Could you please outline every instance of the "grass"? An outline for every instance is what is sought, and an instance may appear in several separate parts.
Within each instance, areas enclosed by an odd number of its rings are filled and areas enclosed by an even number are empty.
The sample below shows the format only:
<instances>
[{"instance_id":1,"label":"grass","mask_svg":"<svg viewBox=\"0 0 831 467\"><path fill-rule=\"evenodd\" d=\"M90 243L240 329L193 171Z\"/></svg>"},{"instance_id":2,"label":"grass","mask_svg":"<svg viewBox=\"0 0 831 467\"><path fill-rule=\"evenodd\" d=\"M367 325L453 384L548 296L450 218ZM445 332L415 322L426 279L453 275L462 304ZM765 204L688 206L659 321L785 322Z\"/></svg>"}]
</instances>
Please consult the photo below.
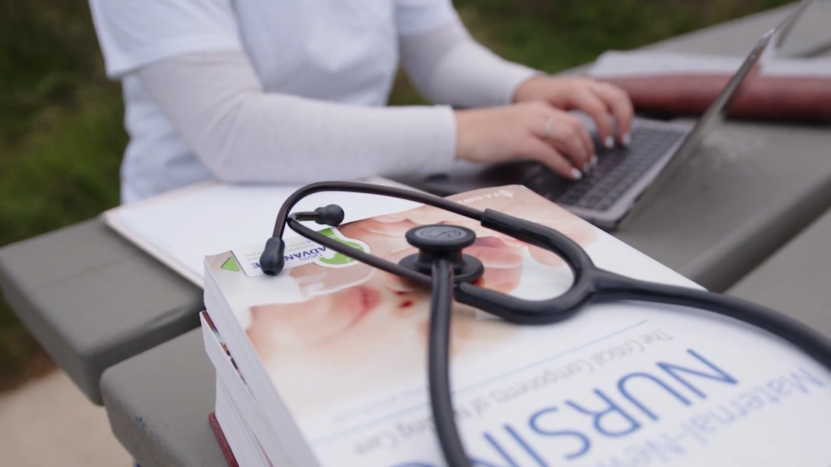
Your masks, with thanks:
<instances>
[{"instance_id":1,"label":"grass","mask_svg":"<svg viewBox=\"0 0 831 467\"><path fill-rule=\"evenodd\" d=\"M107 81L85 0L8 0L0 4L0 246L85 220L118 203L118 169L127 138L122 126L123 114L119 85ZM505 57L551 73L588 62L606 49L628 49L782 4L786 0L588 0L581 2L565 0L457 0L455 4L474 37ZM0 392L51 368L48 358L8 307L0 299ZM390 101L394 106L425 103L400 73Z\"/></svg>"},{"instance_id":2,"label":"grass","mask_svg":"<svg viewBox=\"0 0 831 467\"><path fill-rule=\"evenodd\" d=\"M118 168L126 137L121 126L122 105L117 92L103 89L84 89L84 105L70 109L49 109L54 113L45 129L39 128L26 136L24 142L8 153L3 151L0 181L0 244L29 237L90 218L118 203ZM0 301L0 392L49 367L43 353L13 315L4 302Z\"/></svg>"},{"instance_id":3,"label":"grass","mask_svg":"<svg viewBox=\"0 0 831 467\"><path fill-rule=\"evenodd\" d=\"M84 220L118 203L118 167L127 138L122 126L123 112L119 87L103 78L103 69L86 3L78 0L28 0L24 2L4 2L0 7L0 246ZM53 366L41 348L24 328L5 302L0 298L0 391L13 387L27 379L43 373Z\"/></svg>"}]
</instances>

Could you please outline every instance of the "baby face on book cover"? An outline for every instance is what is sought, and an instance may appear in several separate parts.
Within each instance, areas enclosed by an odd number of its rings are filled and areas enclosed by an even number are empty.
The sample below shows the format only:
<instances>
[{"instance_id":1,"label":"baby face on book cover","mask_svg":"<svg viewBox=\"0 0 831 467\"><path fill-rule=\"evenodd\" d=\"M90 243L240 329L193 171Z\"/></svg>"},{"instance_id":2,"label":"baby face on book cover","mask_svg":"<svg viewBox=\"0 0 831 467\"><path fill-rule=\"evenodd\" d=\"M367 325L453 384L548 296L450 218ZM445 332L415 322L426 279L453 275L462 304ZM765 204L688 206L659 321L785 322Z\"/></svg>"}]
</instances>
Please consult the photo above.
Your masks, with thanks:
<instances>
[{"instance_id":1,"label":"baby face on book cover","mask_svg":"<svg viewBox=\"0 0 831 467\"><path fill-rule=\"evenodd\" d=\"M374 393L382 388L425 383L427 338L430 310L430 291L404 282L393 276L360 263L336 269L310 263L289 270L307 300L302 302L265 304L251 307L251 321L247 333L263 364L296 416L332 403L335 395L341 402ZM551 253L481 227L478 223L449 212L426 206L396 214L369 219L343 226L340 231L345 238L363 241L373 254L395 262L417 251L406 242L404 234L413 226L429 224L451 224L465 226L477 232L476 242L464 252L483 261L486 272L476 285L508 293L522 293L523 274L530 268L545 268L560 280L546 286L547 296L557 295L570 285L571 273L560 258ZM502 189L481 190L450 198L478 209L491 208L555 228L585 247L597 241L598 234L595 228L521 186ZM516 327L494 319L485 319L470 307L454 303L451 344L454 361L472 354L483 358L507 345L516 337Z\"/></svg>"}]
</instances>

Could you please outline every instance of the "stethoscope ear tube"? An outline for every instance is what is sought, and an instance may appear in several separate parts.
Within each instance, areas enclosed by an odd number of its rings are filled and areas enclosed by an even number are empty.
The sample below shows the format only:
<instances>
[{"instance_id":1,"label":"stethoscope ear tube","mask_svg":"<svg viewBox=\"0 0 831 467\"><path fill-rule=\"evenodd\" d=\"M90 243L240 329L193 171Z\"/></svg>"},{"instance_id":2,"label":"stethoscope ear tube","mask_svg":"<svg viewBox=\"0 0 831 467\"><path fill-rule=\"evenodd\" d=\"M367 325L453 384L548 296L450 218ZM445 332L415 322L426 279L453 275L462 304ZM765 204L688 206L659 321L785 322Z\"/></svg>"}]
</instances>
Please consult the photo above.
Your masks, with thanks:
<instances>
[{"instance_id":1,"label":"stethoscope ear tube","mask_svg":"<svg viewBox=\"0 0 831 467\"><path fill-rule=\"evenodd\" d=\"M290 215L287 223L289 227L300 235L327 248L363 263L397 276L421 285L430 285L432 281L430 276L415 271L354 248L348 246L336 240L321 234L305 226Z\"/></svg>"}]
</instances>

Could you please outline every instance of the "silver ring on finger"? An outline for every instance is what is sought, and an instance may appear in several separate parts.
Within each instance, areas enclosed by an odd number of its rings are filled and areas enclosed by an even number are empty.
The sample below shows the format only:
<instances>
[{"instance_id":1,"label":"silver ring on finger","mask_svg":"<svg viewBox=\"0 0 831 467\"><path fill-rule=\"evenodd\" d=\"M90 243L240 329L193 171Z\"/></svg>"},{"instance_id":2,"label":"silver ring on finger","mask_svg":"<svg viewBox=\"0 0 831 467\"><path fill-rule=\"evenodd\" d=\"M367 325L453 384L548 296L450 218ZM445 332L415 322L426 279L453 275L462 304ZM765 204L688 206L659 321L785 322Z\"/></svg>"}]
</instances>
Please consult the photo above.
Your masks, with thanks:
<instances>
[{"instance_id":1,"label":"silver ring on finger","mask_svg":"<svg viewBox=\"0 0 831 467\"><path fill-rule=\"evenodd\" d=\"M557 117L550 117L545 124L543 132L543 137L547 139L552 139L553 135L552 134L552 130L553 126L557 119Z\"/></svg>"}]
</instances>

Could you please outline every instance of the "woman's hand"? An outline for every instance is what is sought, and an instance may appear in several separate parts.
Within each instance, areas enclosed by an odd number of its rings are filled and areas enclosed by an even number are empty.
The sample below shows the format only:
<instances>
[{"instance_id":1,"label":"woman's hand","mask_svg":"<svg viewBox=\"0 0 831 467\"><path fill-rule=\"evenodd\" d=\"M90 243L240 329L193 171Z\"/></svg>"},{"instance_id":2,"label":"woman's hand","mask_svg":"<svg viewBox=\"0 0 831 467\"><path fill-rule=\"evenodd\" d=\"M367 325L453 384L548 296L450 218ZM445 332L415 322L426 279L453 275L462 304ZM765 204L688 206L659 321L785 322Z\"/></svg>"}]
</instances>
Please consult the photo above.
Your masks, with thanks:
<instances>
[{"instance_id":1,"label":"woman's hand","mask_svg":"<svg viewBox=\"0 0 831 467\"><path fill-rule=\"evenodd\" d=\"M516 103L538 101L547 103L561 110L579 110L585 112L596 122L600 139L608 149L613 147L615 138L623 145L628 145L630 139L629 132L633 115L633 106L626 92L619 88L610 84L598 82L589 78L579 77L555 77L538 76L525 81L515 92L514 99ZM615 119L617 126L614 137L611 116Z\"/></svg>"},{"instance_id":2,"label":"woman's hand","mask_svg":"<svg viewBox=\"0 0 831 467\"><path fill-rule=\"evenodd\" d=\"M579 118L542 101L535 101L494 108L456 111L457 137L457 157L475 162L489 163L505 161L516 158L528 158L544 164L567 179L577 180L597 162L594 145L587 130Z\"/></svg>"}]
</instances>

